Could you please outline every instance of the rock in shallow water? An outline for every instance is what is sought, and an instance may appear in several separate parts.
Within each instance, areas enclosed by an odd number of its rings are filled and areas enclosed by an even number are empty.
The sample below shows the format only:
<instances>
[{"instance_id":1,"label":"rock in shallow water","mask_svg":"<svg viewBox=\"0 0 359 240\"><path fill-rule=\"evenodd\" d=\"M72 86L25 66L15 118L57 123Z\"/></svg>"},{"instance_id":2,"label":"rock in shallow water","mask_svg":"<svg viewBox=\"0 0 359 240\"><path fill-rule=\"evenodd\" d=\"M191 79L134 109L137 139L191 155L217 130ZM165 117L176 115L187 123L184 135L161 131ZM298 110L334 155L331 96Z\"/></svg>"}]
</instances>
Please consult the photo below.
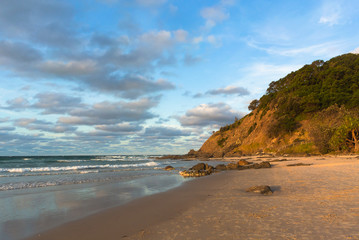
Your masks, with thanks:
<instances>
[{"instance_id":1,"label":"rock in shallow water","mask_svg":"<svg viewBox=\"0 0 359 240\"><path fill-rule=\"evenodd\" d=\"M190 168L190 170L200 171L201 170L206 170L206 168L208 165L209 164L199 163Z\"/></svg>"},{"instance_id":2,"label":"rock in shallow water","mask_svg":"<svg viewBox=\"0 0 359 240\"><path fill-rule=\"evenodd\" d=\"M174 170L174 167L170 166L167 166L163 169L169 171L171 170Z\"/></svg>"}]
</instances>

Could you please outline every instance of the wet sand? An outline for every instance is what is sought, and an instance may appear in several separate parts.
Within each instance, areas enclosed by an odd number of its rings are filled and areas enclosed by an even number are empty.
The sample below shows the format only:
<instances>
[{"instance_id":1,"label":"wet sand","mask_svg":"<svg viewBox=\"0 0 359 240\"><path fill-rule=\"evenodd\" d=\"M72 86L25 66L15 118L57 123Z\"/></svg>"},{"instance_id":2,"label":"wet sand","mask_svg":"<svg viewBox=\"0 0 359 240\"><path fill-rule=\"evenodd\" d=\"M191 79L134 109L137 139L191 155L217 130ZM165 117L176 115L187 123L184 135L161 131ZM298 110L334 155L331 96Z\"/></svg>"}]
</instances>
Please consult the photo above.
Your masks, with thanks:
<instances>
[{"instance_id":1,"label":"wet sand","mask_svg":"<svg viewBox=\"0 0 359 240\"><path fill-rule=\"evenodd\" d=\"M359 239L359 159L355 156L319 157L285 158L289 161L278 161L284 158L251 157L250 161L272 161L273 168L267 169L253 169L238 171L232 170L187 182L181 186L166 192L145 197L119 207L109 209L86 218L71 222L29 239ZM255 185L269 185L275 192L271 195L262 195L254 193L246 193L246 189ZM313 164L301 166L286 166L295 163Z\"/></svg>"}]
</instances>

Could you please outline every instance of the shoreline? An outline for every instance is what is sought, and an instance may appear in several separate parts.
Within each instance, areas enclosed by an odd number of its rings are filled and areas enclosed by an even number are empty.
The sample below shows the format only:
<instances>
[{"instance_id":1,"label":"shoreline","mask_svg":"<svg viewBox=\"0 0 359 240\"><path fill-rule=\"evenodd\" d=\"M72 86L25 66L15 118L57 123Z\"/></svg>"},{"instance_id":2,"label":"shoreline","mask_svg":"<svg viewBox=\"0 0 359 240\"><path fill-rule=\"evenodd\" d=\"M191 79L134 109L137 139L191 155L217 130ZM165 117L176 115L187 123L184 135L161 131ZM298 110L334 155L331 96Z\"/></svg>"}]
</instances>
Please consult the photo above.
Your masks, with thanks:
<instances>
[{"instance_id":1,"label":"shoreline","mask_svg":"<svg viewBox=\"0 0 359 240\"><path fill-rule=\"evenodd\" d=\"M329 239L359 239L356 227L359 223L359 209L356 204L359 197L359 183L354 179L359 179L359 160L355 155L341 156L287 157L285 162L282 158L275 157L271 160L279 159L283 161L273 161L273 168L268 169L248 170L238 171L234 170L216 174L186 182L176 188L160 193L140 198L124 205L106 210L79 220L69 222L63 225L27 239L174 239L216 239L220 238L235 239L239 238L250 239ZM275 192L270 196L263 196L244 192L247 187L264 184L269 185ZM313 164L309 165L288 167L287 165L296 163ZM252 157L252 161L263 161L263 158Z\"/></svg>"},{"instance_id":2,"label":"shoreline","mask_svg":"<svg viewBox=\"0 0 359 240\"><path fill-rule=\"evenodd\" d=\"M68 222L62 225L26 239L81 239L116 239L133 235L147 227L158 224L178 215L189 208L192 204L199 203L208 196L208 190L212 191L222 185L223 182L227 180L225 173L220 173L213 175L204 177L184 182L179 186L166 191L150 195L135 199L128 203L115 207L110 208L78 220ZM211 187L198 191L196 191L204 184Z\"/></svg>"}]
</instances>

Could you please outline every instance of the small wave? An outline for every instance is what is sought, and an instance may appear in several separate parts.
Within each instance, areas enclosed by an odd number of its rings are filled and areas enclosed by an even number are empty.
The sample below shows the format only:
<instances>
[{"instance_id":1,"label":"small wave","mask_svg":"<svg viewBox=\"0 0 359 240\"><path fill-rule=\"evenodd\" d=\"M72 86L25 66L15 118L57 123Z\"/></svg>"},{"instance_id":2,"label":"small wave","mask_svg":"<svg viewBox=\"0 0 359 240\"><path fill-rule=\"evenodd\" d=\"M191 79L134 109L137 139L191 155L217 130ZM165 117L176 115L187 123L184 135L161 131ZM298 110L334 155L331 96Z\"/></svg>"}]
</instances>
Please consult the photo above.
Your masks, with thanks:
<instances>
[{"instance_id":1,"label":"small wave","mask_svg":"<svg viewBox=\"0 0 359 240\"><path fill-rule=\"evenodd\" d=\"M103 157L99 157L86 159L80 159L82 160L77 159L65 160L57 160L57 162L69 162L67 163L76 162L80 162L97 161L103 161L114 162L119 161L126 160L125 157L121 156L107 156Z\"/></svg>"},{"instance_id":2,"label":"small wave","mask_svg":"<svg viewBox=\"0 0 359 240\"><path fill-rule=\"evenodd\" d=\"M88 160L57 160L57 162L68 162L66 163L73 162L79 162L90 161Z\"/></svg>"},{"instance_id":3,"label":"small wave","mask_svg":"<svg viewBox=\"0 0 359 240\"><path fill-rule=\"evenodd\" d=\"M149 167L156 166L159 164L155 162L146 162L148 163L128 164L120 164L112 165L108 164L102 165L91 165L75 166L53 167L37 167L29 168L31 167L25 168L0 168L0 172L16 173L33 172L50 172L71 171L79 171L91 169L104 169L108 168L113 169L119 168L138 167Z\"/></svg>"},{"instance_id":4,"label":"small wave","mask_svg":"<svg viewBox=\"0 0 359 240\"><path fill-rule=\"evenodd\" d=\"M24 161L28 161L33 159L32 158L23 158Z\"/></svg>"},{"instance_id":5,"label":"small wave","mask_svg":"<svg viewBox=\"0 0 359 240\"><path fill-rule=\"evenodd\" d=\"M56 186L60 185L79 184L88 182L92 182L92 180L88 179L86 180L64 181L49 181L29 182L23 182L9 183L0 185L0 191L14 190L19 189L36 188L45 187Z\"/></svg>"},{"instance_id":6,"label":"small wave","mask_svg":"<svg viewBox=\"0 0 359 240\"><path fill-rule=\"evenodd\" d=\"M89 170L85 171L81 171L78 173L82 174L93 173L97 173L100 171L96 170Z\"/></svg>"}]
</instances>

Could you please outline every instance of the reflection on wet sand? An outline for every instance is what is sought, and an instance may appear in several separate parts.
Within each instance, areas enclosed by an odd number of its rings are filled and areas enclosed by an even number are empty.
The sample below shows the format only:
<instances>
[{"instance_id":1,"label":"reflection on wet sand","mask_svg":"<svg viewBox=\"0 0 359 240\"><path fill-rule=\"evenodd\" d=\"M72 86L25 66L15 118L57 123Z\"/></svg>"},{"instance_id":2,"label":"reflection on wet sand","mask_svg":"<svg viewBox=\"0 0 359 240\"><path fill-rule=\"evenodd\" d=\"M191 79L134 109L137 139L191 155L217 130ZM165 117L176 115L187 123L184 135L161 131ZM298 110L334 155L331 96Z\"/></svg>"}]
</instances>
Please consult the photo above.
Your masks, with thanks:
<instances>
[{"instance_id":1,"label":"reflection on wet sand","mask_svg":"<svg viewBox=\"0 0 359 240\"><path fill-rule=\"evenodd\" d=\"M166 175L164 176L153 176L125 182L96 184L88 184L72 185L22 190L16 190L2 194L0 192L0 231L1 239L6 240L19 239L45 230L69 221L81 218L107 208L123 204L134 199L144 196L167 190L180 185L184 180L180 175Z\"/></svg>"}]
</instances>

